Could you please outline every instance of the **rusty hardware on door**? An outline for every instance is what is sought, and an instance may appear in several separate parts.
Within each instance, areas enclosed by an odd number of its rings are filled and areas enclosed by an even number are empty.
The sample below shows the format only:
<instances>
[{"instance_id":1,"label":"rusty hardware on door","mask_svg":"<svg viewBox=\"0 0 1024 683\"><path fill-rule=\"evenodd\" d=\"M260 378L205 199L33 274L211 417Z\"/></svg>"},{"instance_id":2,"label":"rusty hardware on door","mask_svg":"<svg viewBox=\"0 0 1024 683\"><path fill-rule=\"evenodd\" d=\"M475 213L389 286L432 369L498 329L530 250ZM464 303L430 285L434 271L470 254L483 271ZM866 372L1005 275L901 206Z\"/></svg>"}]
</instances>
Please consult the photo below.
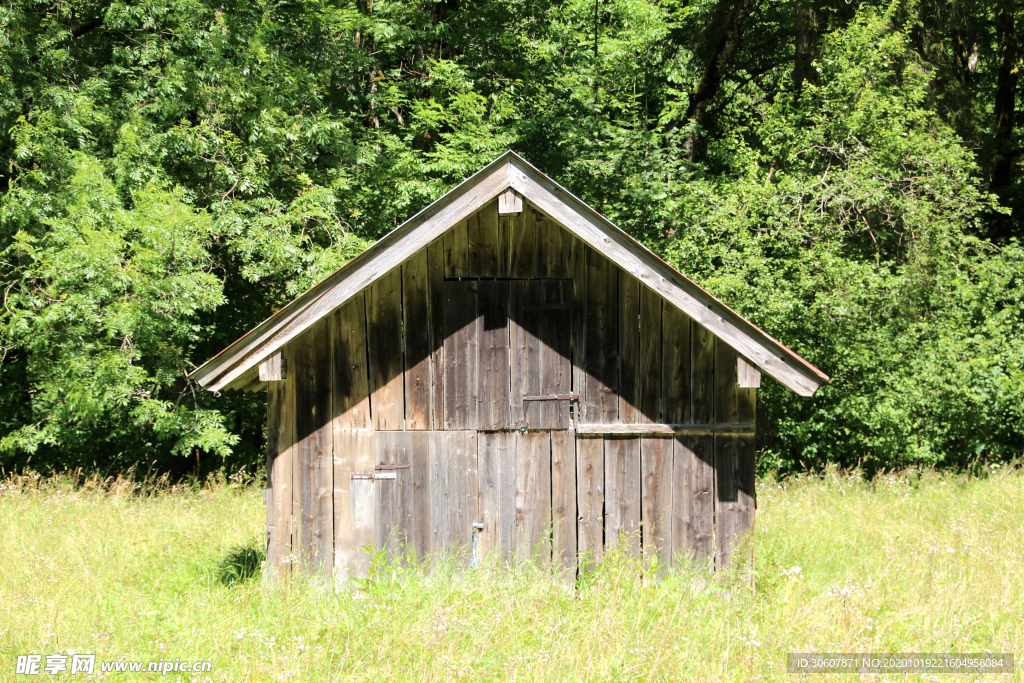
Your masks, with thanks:
<instances>
[{"instance_id":1,"label":"rusty hardware on door","mask_svg":"<svg viewBox=\"0 0 1024 683\"><path fill-rule=\"evenodd\" d=\"M569 393L565 394L557 394L541 395L523 396L521 400L525 401L563 400L579 401L581 396L577 393Z\"/></svg>"}]
</instances>

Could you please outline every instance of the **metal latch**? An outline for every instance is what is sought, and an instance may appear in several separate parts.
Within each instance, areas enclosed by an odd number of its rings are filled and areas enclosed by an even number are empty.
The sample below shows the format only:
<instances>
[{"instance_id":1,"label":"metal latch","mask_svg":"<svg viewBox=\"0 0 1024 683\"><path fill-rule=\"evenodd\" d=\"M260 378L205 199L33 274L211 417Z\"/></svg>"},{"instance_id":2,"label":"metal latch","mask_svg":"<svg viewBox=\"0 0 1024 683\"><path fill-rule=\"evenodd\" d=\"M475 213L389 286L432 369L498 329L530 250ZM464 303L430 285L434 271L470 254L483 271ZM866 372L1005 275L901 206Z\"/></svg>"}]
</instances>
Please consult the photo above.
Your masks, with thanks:
<instances>
[{"instance_id":1,"label":"metal latch","mask_svg":"<svg viewBox=\"0 0 1024 683\"><path fill-rule=\"evenodd\" d=\"M535 401L558 400L562 400L579 401L581 396L577 393L568 393L564 394L535 395L522 397L522 401Z\"/></svg>"}]
</instances>

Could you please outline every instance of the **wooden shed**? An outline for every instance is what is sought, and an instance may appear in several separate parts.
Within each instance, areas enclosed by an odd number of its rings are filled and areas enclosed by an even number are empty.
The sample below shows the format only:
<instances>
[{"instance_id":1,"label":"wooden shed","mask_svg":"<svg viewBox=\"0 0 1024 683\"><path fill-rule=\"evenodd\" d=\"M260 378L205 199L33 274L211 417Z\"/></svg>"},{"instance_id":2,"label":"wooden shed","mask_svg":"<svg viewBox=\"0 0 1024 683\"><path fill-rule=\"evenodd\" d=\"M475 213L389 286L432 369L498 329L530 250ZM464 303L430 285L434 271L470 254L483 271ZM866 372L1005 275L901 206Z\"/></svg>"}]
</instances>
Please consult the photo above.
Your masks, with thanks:
<instances>
[{"instance_id":1,"label":"wooden shed","mask_svg":"<svg viewBox=\"0 0 1024 683\"><path fill-rule=\"evenodd\" d=\"M512 151L505 153L204 364L191 375L208 390L240 389L268 391L267 558L276 572L303 571L341 578L365 575L370 560L363 547L387 548L393 557L455 553L467 561L492 554L509 563L533 558L572 573L581 556L599 560L604 550L626 544L633 553L665 563L695 560L724 567L740 535L753 527L756 392L763 372L802 395L811 396L828 377L713 297Z\"/></svg>"}]
</instances>

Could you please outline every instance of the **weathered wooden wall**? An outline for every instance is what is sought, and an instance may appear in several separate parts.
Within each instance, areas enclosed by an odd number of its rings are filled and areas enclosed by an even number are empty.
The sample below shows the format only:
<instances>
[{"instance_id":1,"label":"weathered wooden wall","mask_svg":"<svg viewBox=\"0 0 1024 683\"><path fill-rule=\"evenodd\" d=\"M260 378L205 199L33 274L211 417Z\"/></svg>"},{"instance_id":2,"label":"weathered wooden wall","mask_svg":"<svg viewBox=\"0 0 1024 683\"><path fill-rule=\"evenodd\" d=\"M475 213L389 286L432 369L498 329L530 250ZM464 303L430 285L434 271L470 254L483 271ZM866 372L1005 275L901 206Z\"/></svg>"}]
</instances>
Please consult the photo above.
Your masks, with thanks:
<instances>
[{"instance_id":1,"label":"weathered wooden wall","mask_svg":"<svg viewBox=\"0 0 1024 683\"><path fill-rule=\"evenodd\" d=\"M283 380L268 382L268 562L281 574L294 570L346 577L365 574L370 559L361 546L385 547L395 560L461 548L481 556L494 553L511 562L533 557L566 569L576 567L578 552L596 562L606 549L624 545L649 562L668 564L680 557L727 564L737 537L752 527L754 508L753 469L756 389L738 386L736 352L616 265L527 204L522 214L499 216L496 200L391 271L287 346L282 353Z\"/></svg>"}]
</instances>

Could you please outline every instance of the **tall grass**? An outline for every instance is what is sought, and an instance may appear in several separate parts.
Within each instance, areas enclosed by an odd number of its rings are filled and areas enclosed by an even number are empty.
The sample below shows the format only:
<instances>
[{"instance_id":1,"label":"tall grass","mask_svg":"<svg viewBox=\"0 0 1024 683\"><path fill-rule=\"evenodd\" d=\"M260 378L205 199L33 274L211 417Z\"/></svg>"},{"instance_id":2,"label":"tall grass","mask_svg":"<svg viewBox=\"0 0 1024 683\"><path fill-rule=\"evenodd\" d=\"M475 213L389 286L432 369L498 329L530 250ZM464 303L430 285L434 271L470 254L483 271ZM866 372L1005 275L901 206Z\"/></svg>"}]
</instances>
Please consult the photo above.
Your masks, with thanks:
<instances>
[{"instance_id":1,"label":"tall grass","mask_svg":"<svg viewBox=\"0 0 1024 683\"><path fill-rule=\"evenodd\" d=\"M644 580L642 568L625 556L611 556L573 591L531 565L508 569L487 565L470 571L383 572L357 590L335 593L301 583L267 588L255 573L265 513L257 487L224 481L188 486L9 477L0 484L0 680L15 679L15 655L96 652L98 659L212 660L213 672L191 680L234 681L317 680L707 681L800 680L784 671L786 652L1015 652L1024 656L1024 475L996 472L984 479L916 473L882 476L869 483L832 472L821 478L760 482L752 586L749 566L708 579L699 569L676 571L659 583ZM890 676L864 676L862 680L972 680L972 676ZM1022 680L1019 663L1015 674L984 676L985 681ZM851 676L806 676L808 680L849 680Z\"/></svg>"}]
</instances>

